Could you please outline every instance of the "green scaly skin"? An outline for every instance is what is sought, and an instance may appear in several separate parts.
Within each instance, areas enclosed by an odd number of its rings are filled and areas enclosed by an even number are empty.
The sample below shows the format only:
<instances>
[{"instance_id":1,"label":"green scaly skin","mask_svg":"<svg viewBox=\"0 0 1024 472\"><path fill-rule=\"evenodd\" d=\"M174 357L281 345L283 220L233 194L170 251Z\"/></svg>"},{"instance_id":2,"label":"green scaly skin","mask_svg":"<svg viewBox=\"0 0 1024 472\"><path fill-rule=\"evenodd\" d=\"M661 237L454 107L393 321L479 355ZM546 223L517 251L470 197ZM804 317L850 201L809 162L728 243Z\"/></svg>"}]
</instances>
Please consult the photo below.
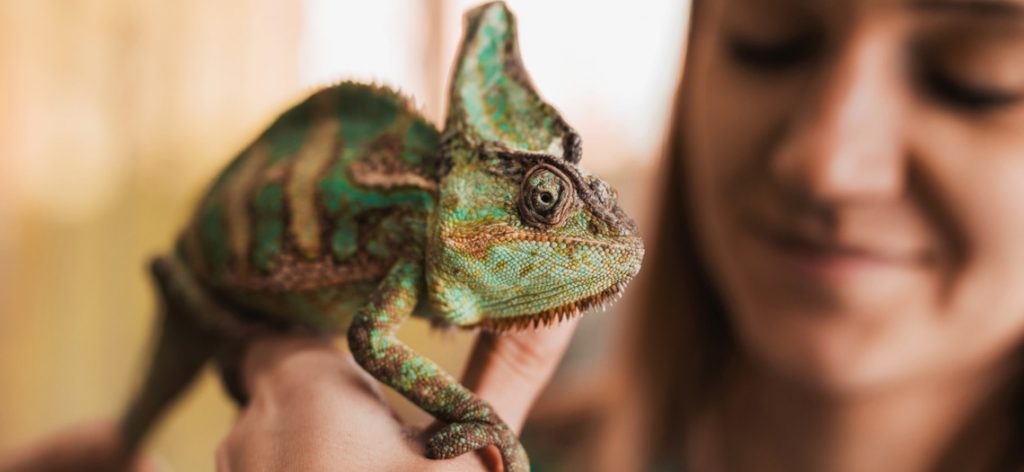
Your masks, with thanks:
<instances>
[{"instance_id":1,"label":"green scaly skin","mask_svg":"<svg viewBox=\"0 0 1024 472\"><path fill-rule=\"evenodd\" d=\"M466 14L464 39L452 77L449 113L442 134L395 93L377 86L344 83L319 91L281 116L222 172L202 201L193 220L180 237L174 255L157 261L154 268L171 319L181 311L196 320L196 333L227 333L248 322L334 333L347 330L350 349L363 369L448 425L427 441L430 458L450 458L491 444L500 447L506 471L528 471L528 457L513 432L490 407L430 360L407 348L394 334L410 316L426 317L440 324L498 330L550 324L616 298L639 269L644 250L631 219L618 207L613 190L578 167L581 150L579 136L534 90L519 58L514 17L501 2L480 6ZM137 403L123 421L130 445L136 445L155 417L153 401ZM157 350L173 358L174 342ZM194 355L198 363L214 354L203 351Z\"/></svg>"}]
</instances>

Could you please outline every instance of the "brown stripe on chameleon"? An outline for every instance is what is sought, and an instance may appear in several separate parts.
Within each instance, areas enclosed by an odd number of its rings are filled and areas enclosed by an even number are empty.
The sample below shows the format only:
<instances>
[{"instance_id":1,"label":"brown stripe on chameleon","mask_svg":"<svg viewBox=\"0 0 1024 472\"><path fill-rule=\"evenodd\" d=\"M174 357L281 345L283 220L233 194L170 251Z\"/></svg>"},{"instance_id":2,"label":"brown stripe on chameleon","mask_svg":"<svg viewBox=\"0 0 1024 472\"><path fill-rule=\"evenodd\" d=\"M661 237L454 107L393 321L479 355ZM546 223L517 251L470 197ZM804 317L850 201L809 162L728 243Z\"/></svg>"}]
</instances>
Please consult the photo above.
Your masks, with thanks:
<instances>
[{"instance_id":1,"label":"brown stripe on chameleon","mask_svg":"<svg viewBox=\"0 0 1024 472\"><path fill-rule=\"evenodd\" d=\"M252 237L248 256L252 268L264 273L271 271L289 243L290 236L287 230L290 213L284 188L290 169L290 160L274 162L271 156L271 162L254 184L247 198L251 217L250 228Z\"/></svg>"},{"instance_id":2,"label":"brown stripe on chameleon","mask_svg":"<svg viewBox=\"0 0 1024 472\"><path fill-rule=\"evenodd\" d=\"M318 182L322 173L340 151L341 144L338 132L340 122L331 112L331 104L327 94L321 94L313 98L319 98L314 104L317 110L314 120L302 146L294 158L290 175L286 184L285 193L290 212L290 232L301 255L308 259L313 259L321 253L322 235L321 216L318 206Z\"/></svg>"},{"instance_id":3,"label":"brown stripe on chameleon","mask_svg":"<svg viewBox=\"0 0 1024 472\"><path fill-rule=\"evenodd\" d=\"M289 160L275 162L263 170L259 179L259 184L263 185L286 180L286 176L289 174L292 162Z\"/></svg>"},{"instance_id":4,"label":"brown stripe on chameleon","mask_svg":"<svg viewBox=\"0 0 1024 472\"><path fill-rule=\"evenodd\" d=\"M345 152L345 148L348 144L343 136L340 132L338 136L338 145L336 150L326 161L314 177L314 182L311 184L315 187L313 193L314 199L313 203L318 221L321 223L320 232L318 235L320 247L324 249L328 256L333 258L332 251L332 237L336 227L340 222L340 218L337 218L326 206L321 182L331 174L333 168L341 159Z\"/></svg>"},{"instance_id":5,"label":"brown stripe on chameleon","mask_svg":"<svg viewBox=\"0 0 1024 472\"><path fill-rule=\"evenodd\" d=\"M372 148L357 160L350 165L349 170L351 177L356 184L372 188L390 189L400 187L412 187L435 193L437 189L437 182L433 179L408 166L399 157L400 149L386 148Z\"/></svg>"},{"instance_id":6,"label":"brown stripe on chameleon","mask_svg":"<svg viewBox=\"0 0 1024 472\"><path fill-rule=\"evenodd\" d=\"M280 257L273 271L267 274L253 272L226 274L223 281L226 285L248 290L291 291L304 291L329 286L337 286L350 283L374 281L378 280L386 274L390 264L370 257L362 252L358 252L341 264L336 263L330 252L312 260L300 259L285 251Z\"/></svg>"},{"instance_id":7,"label":"brown stripe on chameleon","mask_svg":"<svg viewBox=\"0 0 1024 472\"><path fill-rule=\"evenodd\" d=\"M270 156L269 148L266 142L258 141L251 146L234 176L227 184L223 194L232 259L236 270L243 271L248 268L249 254L251 239L251 231L250 196L263 168Z\"/></svg>"},{"instance_id":8,"label":"brown stripe on chameleon","mask_svg":"<svg viewBox=\"0 0 1024 472\"><path fill-rule=\"evenodd\" d=\"M357 160L349 165L349 174L354 183L365 187L387 189L402 187L412 187L431 192L437 191L437 182L432 178L423 174L420 170L412 167L402 160L401 153L407 151L405 137L418 116L413 113L400 113L393 124L367 147Z\"/></svg>"},{"instance_id":9,"label":"brown stripe on chameleon","mask_svg":"<svg viewBox=\"0 0 1024 472\"><path fill-rule=\"evenodd\" d=\"M251 187L246 198L251 212L250 228L252 236L248 257L253 267L264 274L273 271L281 256L295 246L289 229L291 217L290 195L284 190L296 162L294 158L299 149L292 149L285 146L275 146L274 140L281 139L281 136L268 135L269 161Z\"/></svg>"},{"instance_id":10,"label":"brown stripe on chameleon","mask_svg":"<svg viewBox=\"0 0 1024 472\"><path fill-rule=\"evenodd\" d=\"M584 238L554 234L541 231L517 229L506 225L490 225L486 226L476 226L471 229L458 228L449 226L441 226L441 236L448 247L459 252L475 258L485 258L491 248L508 242L519 241L531 241L541 243L559 244L595 248L602 248L606 250L635 250L634 243L624 243L613 241Z\"/></svg>"}]
</instances>

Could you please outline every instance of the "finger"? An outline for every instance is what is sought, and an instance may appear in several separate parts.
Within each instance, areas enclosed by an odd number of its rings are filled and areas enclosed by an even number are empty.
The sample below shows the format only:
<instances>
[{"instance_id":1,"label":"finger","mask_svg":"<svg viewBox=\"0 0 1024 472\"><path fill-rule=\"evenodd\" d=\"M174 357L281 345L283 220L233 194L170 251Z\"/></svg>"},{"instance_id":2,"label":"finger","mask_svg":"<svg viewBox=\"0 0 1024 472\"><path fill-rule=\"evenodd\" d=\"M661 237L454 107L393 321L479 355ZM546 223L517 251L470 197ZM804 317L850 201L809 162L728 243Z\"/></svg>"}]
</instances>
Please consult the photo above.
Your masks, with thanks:
<instances>
[{"instance_id":1,"label":"finger","mask_svg":"<svg viewBox=\"0 0 1024 472\"><path fill-rule=\"evenodd\" d=\"M479 335L464 376L463 383L495 408L500 417L515 431L519 432L533 403L549 381L566 349L579 320L572 320L550 328L498 334L485 332Z\"/></svg>"},{"instance_id":2,"label":"finger","mask_svg":"<svg viewBox=\"0 0 1024 472\"><path fill-rule=\"evenodd\" d=\"M257 389L273 386L288 385L295 379L301 384L303 380L320 379L318 373L330 371L337 361L338 353L330 338L325 336L304 336L292 334L276 334L262 337L249 341L243 349L241 357L241 383L247 394L253 394Z\"/></svg>"},{"instance_id":3,"label":"finger","mask_svg":"<svg viewBox=\"0 0 1024 472\"><path fill-rule=\"evenodd\" d=\"M232 430L220 445L217 454L217 470L221 472L256 470L293 470L316 471L353 470L495 470L481 467L480 460L470 457L454 463L438 463L425 458L422 444L398 419L378 395L372 378L361 369L347 352L326 349L316 344L297 343L280 338L253 346L252 361L259 365L248 367L254 380L251 401L242 411Z\"/></svg>"}]
</instances>

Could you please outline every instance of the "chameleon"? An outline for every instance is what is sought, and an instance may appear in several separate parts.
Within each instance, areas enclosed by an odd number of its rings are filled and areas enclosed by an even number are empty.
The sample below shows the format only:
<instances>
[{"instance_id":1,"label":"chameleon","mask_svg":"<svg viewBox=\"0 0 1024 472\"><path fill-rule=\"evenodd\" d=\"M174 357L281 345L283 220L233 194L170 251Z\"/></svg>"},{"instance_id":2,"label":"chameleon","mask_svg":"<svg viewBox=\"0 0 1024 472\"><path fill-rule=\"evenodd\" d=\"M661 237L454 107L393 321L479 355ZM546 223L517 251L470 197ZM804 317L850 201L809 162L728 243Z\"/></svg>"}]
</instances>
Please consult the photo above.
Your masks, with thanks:
<instances>
[{"instance_id":1,"label":"chameleon","mask_svg":"<svg viewBox=\"0 0 1024 472\"><path fill-rule=\"evenodd\" d=\"M520 59L515 17L502 2L492 2L466 12L464 33L452 72L444 128L440 131L401 94L382 86L345 81L316 91L284 113L236 156L214 180L168 255L155 258L151 266L162 308L152 363L142 388L120 422L129 453L134 452L156 420L208 361L222 356L226 346L260 326L345 335L358 365L446 425L426 441L426 454L433 459L451 458L490 445L498 446L505 471L529 471L528 456L514 433L490 406L431 361L406 346L394 333L411 317L421 317L439 325L499 332L548 325L616 300L639 270L645 249L632 219L619 207L614 189L579 166L582 155L581 136L536 91ZM221 364L227 390L244 403L244 392L233 386L231 369Z\"/></svg>"}]
</instances>

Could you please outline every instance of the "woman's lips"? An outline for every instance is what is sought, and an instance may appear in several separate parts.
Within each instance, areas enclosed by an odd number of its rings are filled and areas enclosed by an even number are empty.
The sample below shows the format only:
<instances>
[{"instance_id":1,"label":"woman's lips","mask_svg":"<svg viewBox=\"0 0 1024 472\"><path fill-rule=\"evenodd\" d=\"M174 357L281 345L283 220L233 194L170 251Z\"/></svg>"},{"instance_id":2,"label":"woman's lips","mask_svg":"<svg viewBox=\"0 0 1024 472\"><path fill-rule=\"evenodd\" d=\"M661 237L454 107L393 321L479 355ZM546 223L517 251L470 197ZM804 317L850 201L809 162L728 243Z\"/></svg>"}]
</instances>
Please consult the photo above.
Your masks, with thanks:
<instances>
[{"instance_id":1,"label":"woman's lips","mask_svg":"<svg viewBox=\"0 0 1024 472\"><path fill-rule=\"evenodd\" d=\"M748 232L759 245L782 270L797 274L800 278L823 281L840 282L853 278L877 275L884 271L913 269L918 258L911 254L903 253L888 248L874 247L826 239L816 238L790 231L778 230L763 224L748 224Z\"/></svg>"}]
</instances>

